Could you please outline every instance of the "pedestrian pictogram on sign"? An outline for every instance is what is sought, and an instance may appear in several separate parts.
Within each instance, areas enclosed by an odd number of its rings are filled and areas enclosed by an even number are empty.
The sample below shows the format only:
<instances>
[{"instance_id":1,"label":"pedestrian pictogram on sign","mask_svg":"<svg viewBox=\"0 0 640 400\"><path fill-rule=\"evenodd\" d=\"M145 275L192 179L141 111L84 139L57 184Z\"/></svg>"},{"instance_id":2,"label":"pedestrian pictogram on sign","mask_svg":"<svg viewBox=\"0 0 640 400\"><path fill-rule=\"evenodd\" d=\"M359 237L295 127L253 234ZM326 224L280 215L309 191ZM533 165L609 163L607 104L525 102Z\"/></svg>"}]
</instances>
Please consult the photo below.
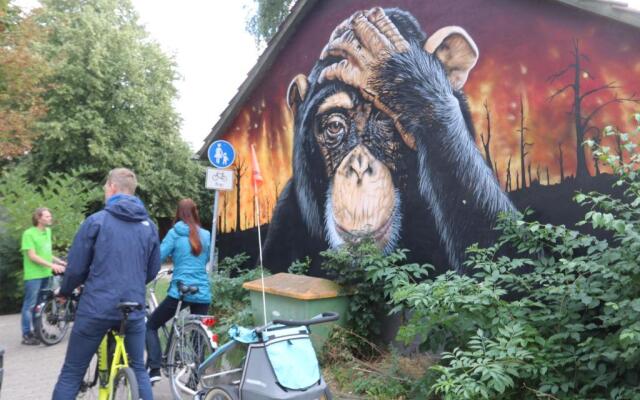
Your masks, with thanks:
<instances>
[{"instance_id":1,"label":"pedestrian pictogram on sign","mask_svg":"<svg viewBox=\"0 0 640 400\"><path fill-rule=\"evenodd\" d=\"M214 167L219 168L226 168L233 164L235 157L235 151L232 145L228 142L224 140L217 140L210 145L208 151L208 157L210 162Z\"/></svg>"}]
</instances>

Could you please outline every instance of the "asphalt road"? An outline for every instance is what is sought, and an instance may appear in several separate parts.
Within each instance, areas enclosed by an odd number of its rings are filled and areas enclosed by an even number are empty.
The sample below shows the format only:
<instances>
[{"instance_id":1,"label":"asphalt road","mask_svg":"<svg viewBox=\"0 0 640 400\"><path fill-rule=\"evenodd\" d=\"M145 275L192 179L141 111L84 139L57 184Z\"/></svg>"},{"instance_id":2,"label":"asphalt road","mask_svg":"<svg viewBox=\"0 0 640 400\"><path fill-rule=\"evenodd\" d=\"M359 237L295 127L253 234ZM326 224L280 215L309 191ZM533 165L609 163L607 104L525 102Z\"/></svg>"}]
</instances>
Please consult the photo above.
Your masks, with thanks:
<instances>
[{"instance_id":1,"label":"asphalt road","mask_svg":"<svg viewBox=\"0 0 640 400\"><path fill-rule=\"evenodd\" d=\"M46 400L51 399L51 395L63 363L68 343L68 336L59 344L52 346L39 345L35 346L21 345L20 318L19 314L0 316L0 347L5 348L4 363L4 376L0 393L0 400L20 400L24 399L37 400ZM168 382L166 378L154 385L154 400L172 400Z\"/></svg>"}]
</instances>

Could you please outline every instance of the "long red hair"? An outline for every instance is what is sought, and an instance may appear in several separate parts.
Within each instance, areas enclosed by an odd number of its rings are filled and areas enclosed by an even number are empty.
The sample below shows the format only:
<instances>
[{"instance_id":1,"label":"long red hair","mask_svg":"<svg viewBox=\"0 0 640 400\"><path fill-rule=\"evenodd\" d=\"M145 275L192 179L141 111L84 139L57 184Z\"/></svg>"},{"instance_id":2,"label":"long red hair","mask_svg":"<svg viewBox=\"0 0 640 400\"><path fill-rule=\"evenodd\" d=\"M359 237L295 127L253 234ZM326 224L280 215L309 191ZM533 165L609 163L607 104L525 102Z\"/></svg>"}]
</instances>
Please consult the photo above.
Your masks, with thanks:
<instances>
[{"instance_id":1,"label":"long red hair","mask_svg":"<svg viewBox=\"0 0 640 400\"><path fill-rule=\"evenodd\" d=\"M188 198L179 201L174 222L174 224L181 221L189 226L189 240L193 254L197 256L202 252L202 246L199 234L200 220L196 204L192 199Z\"/></svg>"}]
</instances>

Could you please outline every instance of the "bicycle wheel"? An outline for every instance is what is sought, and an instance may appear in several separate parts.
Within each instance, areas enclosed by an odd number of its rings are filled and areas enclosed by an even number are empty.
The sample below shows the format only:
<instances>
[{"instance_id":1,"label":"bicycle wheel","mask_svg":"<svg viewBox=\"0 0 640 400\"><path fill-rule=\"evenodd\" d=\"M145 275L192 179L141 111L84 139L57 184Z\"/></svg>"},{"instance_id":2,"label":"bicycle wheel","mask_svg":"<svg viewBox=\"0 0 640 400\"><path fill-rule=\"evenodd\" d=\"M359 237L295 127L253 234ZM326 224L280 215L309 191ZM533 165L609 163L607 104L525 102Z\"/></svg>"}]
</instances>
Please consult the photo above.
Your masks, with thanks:
<instances>
[{"instance_id":1,"label":"bicycle wheel","mask_svg":"<svg viewBox=\"0 0 640 400\"><path fill-rule=\"evenodd\" d=\"M110 394L110 400L137 400L140 398L137 381L133 369L128 367L124 367L119 369L114 380L113 388Z\"/></svg>"},{"instance_id":2,"label":"bicycle wheel","mask_svg":"<svg viewBox=\"0 0 640 400\"><path fill-rule=\"evenodd\" d=\"M333 396L329 388L327 387L324 394L324 400L333 400Z\"/></svg>"},{"instance_id":3,"label":"bicycle wheel","mask_svg":"<svg viewBox=\"0 0 640 400\"><path fill-rule=\"evenodd\" d=\"M65 336L68 330L70 319L68 315L69 309L69 301L62 304L58 303L55 298L50 298L36 307L34 318L34 331L38 338L46 345L53 345L59 343Z\"/></svg>"},{"instance_id":4,"label":"bicycle wheel","mask_svg":"<svg viewBox=\"0 0 640 400\"><path fill-rule=\"evenodd\" d=\"M169 373L169 378L173 394L176 399L191 399L196 393L199 382L197 371L198 366L214 351L210 341L208 332L199 324L195 322L190 322L185 324L181 331L180 338L174 338L171 344L168 357Z\"/></svg>"},{"instance_id":5,"label":"bicycle wheel","mask_svg":"<svg viewBox=\"0 0 640 400\"><path fill-rule=\"evenodd\" d=\"M218 386L214 387L208 391L203 400L238 400L239 398L237 393L237 389L229 386Z\"/></svg>"},{"instance_id":6,"label":"bicycle wheel","mask_svg":"<svg viewBox=\"0 0 640 400\"><path fill-rule=\"evenodd\" d=\"M80 390L76 399L91 400L97 400L98 398L99 387L98 382L98 355L97 353L93 356L81 383Z\"/></svg>"}]
</instances>

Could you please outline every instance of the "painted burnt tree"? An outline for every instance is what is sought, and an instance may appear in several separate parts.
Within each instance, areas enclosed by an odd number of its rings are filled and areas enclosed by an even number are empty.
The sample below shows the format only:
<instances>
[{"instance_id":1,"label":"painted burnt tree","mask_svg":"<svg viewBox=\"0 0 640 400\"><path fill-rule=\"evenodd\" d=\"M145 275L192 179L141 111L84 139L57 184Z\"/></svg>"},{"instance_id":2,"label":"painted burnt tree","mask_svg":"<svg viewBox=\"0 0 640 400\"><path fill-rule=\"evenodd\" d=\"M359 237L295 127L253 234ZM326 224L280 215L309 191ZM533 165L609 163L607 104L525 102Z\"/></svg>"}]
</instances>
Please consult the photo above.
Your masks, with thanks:
<instances>
[{"instance_id":1,"label":"painted burnt tree","mask_svg":"<svg viewBox=\"0 0 640 400\"><path fill-rule=\"evenodd\" d=\"M576 138L576 168L575 177L579 180L589 176L587 166L584 146L585 136L592 126L592 120L601 110L610 105L615 103L632 102L638 103L640 100L633 94L627 97L619 97L615 89L619 89L614 80L607 83L589 90L583 91L581 85L581 79L596 79L583 64L590 62L589 57L585 54L580 52L580 44L578 39L574 39L572 55L573 59L571 63L558 72L552 75L548 78L548 82L552 84L564 76L568 73L572 73L573 80L555 91L547 100L552 101L559 95L569 90L573 90L573 104L570 112L574 118L574 122ZM598 93L607 91L611 93L612 97L589 110L585 103L588 98Z\"/></svg>"},{"instance_id":2,"label":"painted burnt tree","mask_svg":"<svg viewBox=\"0 0 640 400\"><path fill-rule=\"evenodd\" d=\"M495 173L497 178L497 166L492 161L490 150L491 132L491 113L489 109L487 100L485 99L483 106L485 111L486 125L486 142L485 139L484 132L480 135L485 155L485 160L489 168Z\"/></svg>"},{"instance_id":3,"label":"painted burnt tree","mask_svg":"<svg viewBox=\"0 0 640 400\"><path fill-rule=\"evenodd\" d=\"M245 160L239 157L238 158L234 165L233 170L235 175L236 197L236 222L235 229L238 233L241 229L241 204L240 200L241 196L241 179L245 174L247 170L247 166ZM246 215L245 217L245 223L246 221Z\"/></svg>"},{"instance_id":4,"label":"painted burnt tree","mask_svg":"<svg viewBox=\"0 0 640 400\"><path fill-rule=\"evenodd\" d=\"M525 161L526 157L529 153L526 148L533 146L533 143L526 142L526 133L529 129L525 126L525 117L523 99L521 93L520 98L520 125L517 131L519 134L520 163L521 164L520 177L520 188L524 189L527 187L526 178Z\"/></svg>"}]
</instances>

